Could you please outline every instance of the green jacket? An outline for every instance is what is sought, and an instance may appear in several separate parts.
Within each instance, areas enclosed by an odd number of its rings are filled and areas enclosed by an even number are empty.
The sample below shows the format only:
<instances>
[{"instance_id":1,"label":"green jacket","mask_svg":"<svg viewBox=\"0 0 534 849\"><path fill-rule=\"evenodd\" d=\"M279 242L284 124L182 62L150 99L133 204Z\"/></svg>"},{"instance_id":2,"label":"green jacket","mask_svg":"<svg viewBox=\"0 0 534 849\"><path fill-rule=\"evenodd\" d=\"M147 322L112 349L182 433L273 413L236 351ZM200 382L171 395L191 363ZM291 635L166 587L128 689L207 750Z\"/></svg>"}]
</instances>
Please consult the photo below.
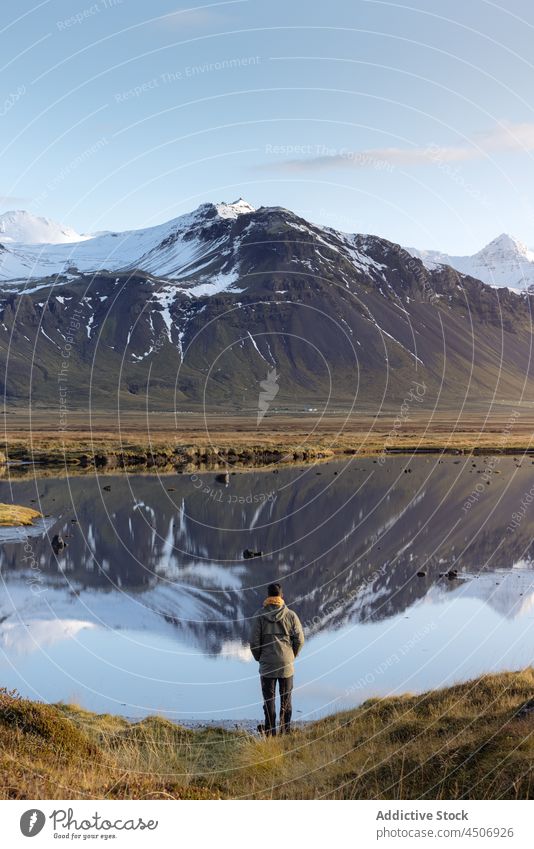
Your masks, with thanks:
<instances>
[{"instance_id":1,"label":"green jacket","mask_svg":"<svg viewBox=\"0 0 534 849\"><path fill-rule=\"evenodd\" d=\"M250 640L250 648L255 659L260 665L259 672L262 677L275 678L286 678L294 675L294 660L304 644L304 636L301 624L297 615L284 604L283 606L271 605L263 607L254 614Z\"/></svg>"}]
</instances>

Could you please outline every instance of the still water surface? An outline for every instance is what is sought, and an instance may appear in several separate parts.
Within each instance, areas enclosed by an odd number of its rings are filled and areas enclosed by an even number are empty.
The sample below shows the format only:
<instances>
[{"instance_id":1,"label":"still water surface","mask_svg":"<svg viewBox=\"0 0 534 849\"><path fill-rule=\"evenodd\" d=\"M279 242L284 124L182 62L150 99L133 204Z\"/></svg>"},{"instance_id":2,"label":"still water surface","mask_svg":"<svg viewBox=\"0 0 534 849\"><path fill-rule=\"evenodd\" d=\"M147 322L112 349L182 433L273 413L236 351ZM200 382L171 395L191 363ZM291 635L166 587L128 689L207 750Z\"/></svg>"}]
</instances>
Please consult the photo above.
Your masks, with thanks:
<instances>
[{"instance_id":1,"label":"still water surface","mask_svg":"<svg viewBox=\"0 0 534 849\"><path fill-rule=\"evenodd\" d=\"M532 460L498 459L486 484L487 458L394 457L382 464L353 456L344 462L231 475L227 485L213 474L84 476L32 478L0 482L0 501L32 503L49 516L30 532L4 531L0 544L0 685L17 688L24 695L49 701L74 701L89 709L139 716L158 711L172 718L231 720L261 716L257 670L246 645L251 615L261 603L267 581L282 578L287 598L304 623L307 642L297 667L295 700L298 718L310 718L359 703L371 695L422 691L491 671L520 668L534 661L534 504L518 513L534 481ZM56 554L49 543L55 533L64 534L67 547ZM264 551L261 559L243 560L245 548ZM458 580L439 576L450 569L458 569Z\"/></svg>"}]
</instances>

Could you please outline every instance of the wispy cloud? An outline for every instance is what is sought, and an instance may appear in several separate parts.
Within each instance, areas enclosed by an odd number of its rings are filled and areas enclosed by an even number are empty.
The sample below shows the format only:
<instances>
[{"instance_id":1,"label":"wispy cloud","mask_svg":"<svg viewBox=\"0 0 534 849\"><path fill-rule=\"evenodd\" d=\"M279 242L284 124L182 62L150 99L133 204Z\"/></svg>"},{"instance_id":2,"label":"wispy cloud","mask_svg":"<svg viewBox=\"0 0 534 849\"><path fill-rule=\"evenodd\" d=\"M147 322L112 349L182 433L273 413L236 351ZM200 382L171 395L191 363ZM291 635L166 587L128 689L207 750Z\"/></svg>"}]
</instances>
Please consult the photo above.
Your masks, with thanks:
<instances>
[{"instance_id":1,"label":"wispy cloud","mask_svg":"<svg viewBox=\"0 0 534 849\"><path fill-rule=\"evenodd\" d=\"M520 123L514 124L503 121L491 131L486 133L474 136L473 141L480 144L483 149L489 151L524 150L534 150L534 123Z\"/></svg>"},{"instance_id":2,"label":"wispy cloud","mask_svg":"<svg viewBox=\"0 0 534 849\"><path fill-rule=\"evenodd\" d=\"M442 146L435 142L430 142L424 147L403 148L399 147L369 148L370 149L328 148L327 153L322 146L308 146L307 155L297 158L287 158L274 162L265 163L259 167L271 169L281 169L293 171L318 170L331 167L360 168L374 168L428 164L436 161L452 163L479 159L489 154L511 151L534 152L534 123L515 123L502 122L491 130L475 134L468 142L456 145Z\"/></svg>"}]
</instances>

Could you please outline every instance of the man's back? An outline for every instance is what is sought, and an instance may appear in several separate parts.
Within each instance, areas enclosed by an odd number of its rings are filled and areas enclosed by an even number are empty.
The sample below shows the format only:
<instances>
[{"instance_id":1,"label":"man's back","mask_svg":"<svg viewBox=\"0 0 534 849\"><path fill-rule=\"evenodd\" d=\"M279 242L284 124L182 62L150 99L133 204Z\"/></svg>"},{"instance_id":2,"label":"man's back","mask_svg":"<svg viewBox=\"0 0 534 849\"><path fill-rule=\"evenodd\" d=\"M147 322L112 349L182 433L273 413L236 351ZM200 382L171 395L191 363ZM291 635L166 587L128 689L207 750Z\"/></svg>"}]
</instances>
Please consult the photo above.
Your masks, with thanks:
<instances>
[{"instance_id":1,"label":"man's back","mask_svg":"<svg viewBox=\"0 0 534 849\"><path fill-rule=\"evenodd\" d=\"M268 598L261 609L255 612L250 642L253 655L260 664L260 673L261 677L288 678L294 675L294 660L304 643L304 637L300 621L296 613L288 608L281 599L274 600Z\"/></svg>"}]
</instances>

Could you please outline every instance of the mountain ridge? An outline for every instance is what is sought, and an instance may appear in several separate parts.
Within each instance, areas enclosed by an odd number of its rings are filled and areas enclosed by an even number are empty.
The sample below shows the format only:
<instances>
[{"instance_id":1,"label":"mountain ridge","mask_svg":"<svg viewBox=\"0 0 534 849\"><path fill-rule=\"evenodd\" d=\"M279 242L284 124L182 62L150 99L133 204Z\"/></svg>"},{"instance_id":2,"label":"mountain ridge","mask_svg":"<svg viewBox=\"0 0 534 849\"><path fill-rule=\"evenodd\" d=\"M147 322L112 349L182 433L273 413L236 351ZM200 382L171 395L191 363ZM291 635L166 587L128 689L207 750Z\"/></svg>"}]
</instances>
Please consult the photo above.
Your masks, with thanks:
<instances>
[{"instance_id":1,"label":"mountain ridge","mask_svg":"<svg viewBox=\"0 0 534 849\"><path fill-rule=\"evenodd\" d=\"M139 268L154 274L178 279L196 257L192 250L188 255L187 244L181 244L182 252L176 250L181 235L188 234L185 240L190 242L195 223L209 218L234 221L243 215L249 215L259 211L241 197L232 202L204 202L194 210L159 224L144 228L121 231L107 231L86 235L45 218L39 218L23 210L0 214L0 281L19 281L65 273L70 268L85 273L101 270L123 270ZM518 239L503 232L474 255L457 256L437 250L423 250L412 247L405 248L411 256L422 260L430 271L441 265L448 265L489 285L522 291L534 284L534 252ZM349 240L380 237L339 231L327 226L312 224L315 230ZM284 210L284 207L258 207L262 209ZM170 248L174 244L174 258ZM165 244L169 249L165 257Z\"/></svg>"},{"instance_id":2,"label":"mountain ridge","mask_svg":"<svg viewBox=\"0 0 534 849\"><path fill-rule=\"evenodd\" d=\"M79 241L52 245L0 245L0 281L22 281L66 273L71 269L83 273L101 270L126 270L140 267L149 272L177 278L187 269L188 265L202 258L204 253L214 250L218 245L216 232L210 246L207 236L204 245L194 244L194 236L199 224L205 228L209 220L214 224L234 221L241 215L253 212L253 208L241 199L232 203L202 204L194 210L164 223L147 228L120 232L112 231Z\"/></svg>"}]
</instances>

